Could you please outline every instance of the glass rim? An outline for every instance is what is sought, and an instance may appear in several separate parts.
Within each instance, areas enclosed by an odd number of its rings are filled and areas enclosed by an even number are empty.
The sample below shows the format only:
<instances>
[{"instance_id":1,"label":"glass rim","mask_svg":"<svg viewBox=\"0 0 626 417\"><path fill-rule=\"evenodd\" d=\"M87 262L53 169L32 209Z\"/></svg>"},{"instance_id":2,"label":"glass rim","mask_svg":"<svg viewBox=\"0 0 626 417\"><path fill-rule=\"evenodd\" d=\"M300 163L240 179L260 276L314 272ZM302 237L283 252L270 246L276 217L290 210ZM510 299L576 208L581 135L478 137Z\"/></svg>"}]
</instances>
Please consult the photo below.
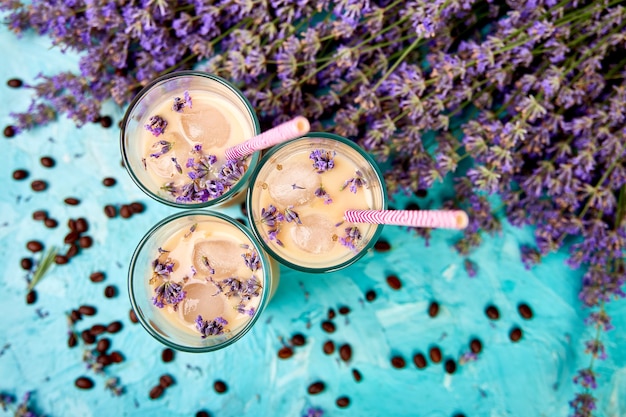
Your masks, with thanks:
<instances>
[{"instance_id":1,"label":"glass rim","mask_svg":"<svg viewBox=\"0 0 626 417\"><path fill-rule=\"evenodd\" d=\"M120 132L120 149L125 169L128 173L135 184L147 195L158 202L175 208L188 209L206 208L218 205L241 191L245 180L249 179L253 170L257 166L260 159L260 152L255 152L248 157L250 162L248 168L240 180L226 192L219 197L200 203L181 203L163 198L151 190L141 182L130 166L125 144L125 137L127 132L126 127L132 111L149 91L158 84L173 78L186 77L200 77L209 79L223 85L232 92L242 101L253 124L253 136L257 135L261 133L260 124L258 117L251 103L243 94L240 90L227 80L217 75L195 70L185 70L172 72L156 78L143 87L133 98L127 108L123 117Z\"/></svg>"},{"instance_id":2,"label":"glass rim","mask_svg":"<svg viewBox=\"0 0 626 417\"><path fill-rule=\"evenodd\" d=\"M153 338L171 348L181 351L193 353L202 353L214 351L224 348L236 342L249 332L254 325L265 308L268 301L271 287L265 278L269 276L271 281L271 266L269 258L255 236L247 227L225 214L217 211L206 209L194 209L170 215L162 219L150 228L137 245L132 255L128 271L127 282L128 290L131 306L138 320L142 326ZM157 231L174 221L184 217L189 217L196 215L214 217L227 222L237 228L248 238L258 253L264 273L264 283L259 306L254 315L237 334L221 343L215 345L202 347L192 347L177 343L164 337L151 326L138 308L133 283L134 271L137 259L147 243Z\"/></svg>"},{"instance_id":3,"label":"glass rim","mask_svg":"<svg viewBox=\"0 0 626 417\"><path fill-rule=\"evenodd\" d=\"M362 258L371 247L375 244L383 230L384 225L380 224L377 225L367 245L354 256L347 260L330 267L309 267L296 264L286 259L272 248L264 239L260 232L257 228L252 215L252 200L253 186L256 181L258 175L265 164L278 152L285 147L289 146L296 142L303 141L309 138L317 138L335 140L340 142L350 147L359 153L372 167L381 187L382 203L382 209L387 209L388 205L388 199L386 186L382 172L373 157L353 141L347 138L332 133L322 132L310 132L302 136L277 145L272 148L264 154L251 176L246 197L247 215L251 230L260 244L269 255L287 267L303 272L314 273L321 273L334 272L345 268L355 263Z\"/></svg>"}]
</instances>

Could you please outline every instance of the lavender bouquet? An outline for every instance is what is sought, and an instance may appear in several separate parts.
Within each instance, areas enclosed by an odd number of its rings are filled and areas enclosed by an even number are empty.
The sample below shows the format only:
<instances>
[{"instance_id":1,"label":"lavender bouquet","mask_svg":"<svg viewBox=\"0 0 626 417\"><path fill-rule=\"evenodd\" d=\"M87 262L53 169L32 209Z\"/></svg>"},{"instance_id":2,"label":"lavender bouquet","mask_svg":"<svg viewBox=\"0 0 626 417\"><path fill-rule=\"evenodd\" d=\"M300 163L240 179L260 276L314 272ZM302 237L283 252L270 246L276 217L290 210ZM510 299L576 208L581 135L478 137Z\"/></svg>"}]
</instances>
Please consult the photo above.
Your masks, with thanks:
<instances>
[{"instance_id":1,"label":"lavender bouquet","mask_svg":"<svg viewBox=\"0 0 626 417\"><path fill-rule=\"evenodd\" d=\"M612 299L624 297L626 223L626 107L626 12L623 1L596 1L358 0L321 1L247 0L120 0L22 1L10 0L2 3L6 23L18 36L27 29L49 37L60 48L81 54L77 71L43 76L29 87L33 92L33 102L25 112L14 114L13 132L29 129L65 114L79 125L99 120L102 102L111 99L123 107L139 89L155 77L178 69L198 68L227 78L240 88L256 108L265 127L283 122L298 113L314 121L313 130L327 130L352 138L382 162L389 192L419 193L442 181L450 182L457 195L445 204L467 210L471 222L456 247L463 255L481 243L481 234L499 232L503 218L516 226L533 225L537 244L520 248L522 259L528 268L553 251L569 250L569 266L585 270L579 298L589 309L588 324L598 329L596 338L586 343L592 361L574 380L582 389L570 405L574 416L591 416L596 403L591 390L596 387L593 362L606 356L601 333L612 328L604 305ZM428 239L429 230L416 231Z\"/></svg>"}]
</instances>

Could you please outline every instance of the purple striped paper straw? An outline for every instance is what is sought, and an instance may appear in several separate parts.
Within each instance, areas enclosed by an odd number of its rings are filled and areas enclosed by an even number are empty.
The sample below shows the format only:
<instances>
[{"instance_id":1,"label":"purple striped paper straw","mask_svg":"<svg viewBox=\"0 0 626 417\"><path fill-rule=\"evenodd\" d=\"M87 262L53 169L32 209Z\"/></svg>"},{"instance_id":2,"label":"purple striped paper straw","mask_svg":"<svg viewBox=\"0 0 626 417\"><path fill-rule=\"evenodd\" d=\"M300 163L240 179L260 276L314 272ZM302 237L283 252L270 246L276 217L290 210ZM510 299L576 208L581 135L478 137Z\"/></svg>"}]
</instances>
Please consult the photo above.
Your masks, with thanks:
<instances>
[{"instance_id":1,"label":"purple striped paper straw","mask_svg":"<svg viewBox=\"0 0 626 417\"><path fill-rule=\"evenodd\" d=\"M257 151L265 149L288 140L296 138L309 132L310 128L309 121L304 117L298 116L293 119L279 125L235 146L226 149L225 153L227 160L235 160L251 154Z\"/></svg>"},{"instance_id":2,"label":"purple striped paper straw","mask_svg":"<svg viewBox=\"0 0 626 417\"><path fill-rule=\"evenodd\" d=\"M356 223L362 223L392 225L397 225L422 228L464 229L468 223L468 216L464 211L458 210L347 210L344 215L344 219L349 222Z\"/></svg>"}]
</instances>

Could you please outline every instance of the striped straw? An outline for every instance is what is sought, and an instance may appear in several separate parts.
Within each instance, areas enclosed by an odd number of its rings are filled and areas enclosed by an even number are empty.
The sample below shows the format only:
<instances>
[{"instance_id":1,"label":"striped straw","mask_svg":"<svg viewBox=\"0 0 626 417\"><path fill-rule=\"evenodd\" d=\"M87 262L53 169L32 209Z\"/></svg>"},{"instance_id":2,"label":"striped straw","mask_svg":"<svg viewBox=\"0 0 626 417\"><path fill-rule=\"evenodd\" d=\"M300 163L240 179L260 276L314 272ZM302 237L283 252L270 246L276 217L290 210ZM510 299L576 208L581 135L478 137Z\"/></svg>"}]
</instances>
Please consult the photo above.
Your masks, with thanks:
<instances>
[{"instance_id":1,"label":"striped straw","mask_svg":"<svg viewBox=\"0 0 626 417\"><path fill-rule=\"evenodd\" d=\"M309 132L310 128L309 121L304 117L298 116L293 119L279 125L235 146L226 149L225 153L227 160L235 160L251 154L255 152L303 135Z\"/></svg>"},{"instance_id":2,"label":"striped straw","mask_svg":"<svg viewBox=\"0 0 626 417\"><path fill-rule=\"evenodd\" d=\"M464 229L468 224L468 216L464 211L456 210L347 210L344 215L344 219L349 222L356 223L382 224L389 225L397 225L422 228L431 228Z\"/></svg>"}]
</instances>

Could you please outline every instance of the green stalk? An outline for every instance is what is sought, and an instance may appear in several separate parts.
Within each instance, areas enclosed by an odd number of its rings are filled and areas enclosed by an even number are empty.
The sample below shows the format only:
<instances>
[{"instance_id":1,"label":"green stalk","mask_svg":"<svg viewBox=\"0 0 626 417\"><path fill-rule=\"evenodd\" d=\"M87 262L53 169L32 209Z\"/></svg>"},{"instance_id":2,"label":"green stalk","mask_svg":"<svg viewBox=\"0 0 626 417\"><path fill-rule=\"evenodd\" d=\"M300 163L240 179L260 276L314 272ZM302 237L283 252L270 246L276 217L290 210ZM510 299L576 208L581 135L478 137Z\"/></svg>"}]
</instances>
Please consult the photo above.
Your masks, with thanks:
<instances>
[{"instance_id":1,"label":"green stalk","mask_svg":"<svg viewBox=\"0 0 626 417\"><path fill-rule=\"evenodd\" d=\"M38 265L27 287L27 291L31 291L44 276L50 268L54 262L57 252L56 247L52 247L43 255L42 259Z\"/></svg>"}]
</instances>

